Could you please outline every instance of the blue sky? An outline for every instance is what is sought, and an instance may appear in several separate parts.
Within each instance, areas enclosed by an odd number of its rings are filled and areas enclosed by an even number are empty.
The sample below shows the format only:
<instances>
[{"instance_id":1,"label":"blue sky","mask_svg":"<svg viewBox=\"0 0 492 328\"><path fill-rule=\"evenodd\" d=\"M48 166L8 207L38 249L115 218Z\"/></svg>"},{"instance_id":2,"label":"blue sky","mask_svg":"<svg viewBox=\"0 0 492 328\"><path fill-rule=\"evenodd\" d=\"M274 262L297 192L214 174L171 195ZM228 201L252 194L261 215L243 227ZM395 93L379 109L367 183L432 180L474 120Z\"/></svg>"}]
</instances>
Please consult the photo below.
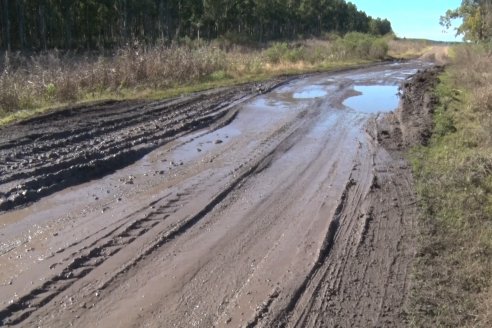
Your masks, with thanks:
<instances>
[{"instance_id":1,"label":"blue sky","mask_svg":"<svg viewBox=\"0 0 492 328\"><path fill-rule=\"evenodd\" d=\"M391 21L393 29L398 37L415 38L422 38L443 41L462 41L461 37L455 39L455 31L452 29L443 34L444 29L439 23L440 16L444 15L446 10L458 8L461 4L461 0L415 0L411 1L393 0L349 0L346 2L352 2L361 10L374 17L386 18Z\"/></svg>"}]
</instances>

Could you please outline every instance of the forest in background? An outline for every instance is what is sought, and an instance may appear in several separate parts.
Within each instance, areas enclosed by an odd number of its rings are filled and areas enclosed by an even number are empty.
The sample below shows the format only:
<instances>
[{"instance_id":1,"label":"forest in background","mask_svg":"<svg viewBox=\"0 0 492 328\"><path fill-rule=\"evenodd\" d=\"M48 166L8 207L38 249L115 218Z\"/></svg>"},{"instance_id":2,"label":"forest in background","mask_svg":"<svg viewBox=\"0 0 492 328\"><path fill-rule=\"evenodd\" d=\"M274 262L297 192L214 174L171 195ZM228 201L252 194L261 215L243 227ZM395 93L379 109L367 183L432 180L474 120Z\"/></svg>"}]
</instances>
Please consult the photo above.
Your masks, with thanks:
<instances>
[{"instance_id":1,"label":"forest in background","mask_svg":"<svg viewBox=\"0 0 492 328\"><path fill-rule=\"evenodd\" d=\"M356 6L343 0L147 0L15 0L0 0L0 49L7 50L89 49L111 48L123 46L134 40L148 44L153 44L160 40L168 41L186 37L193 39L214 39L220 37L226 37L236 42L254 41L259 42L282 39L292 39L302 36L320 36L324 33L333 32L343 34L350 32L358 32L376 35L384 35L392 31L391 23L385 19L373 18L358 10Z\"/></svg>"}]
</instances>

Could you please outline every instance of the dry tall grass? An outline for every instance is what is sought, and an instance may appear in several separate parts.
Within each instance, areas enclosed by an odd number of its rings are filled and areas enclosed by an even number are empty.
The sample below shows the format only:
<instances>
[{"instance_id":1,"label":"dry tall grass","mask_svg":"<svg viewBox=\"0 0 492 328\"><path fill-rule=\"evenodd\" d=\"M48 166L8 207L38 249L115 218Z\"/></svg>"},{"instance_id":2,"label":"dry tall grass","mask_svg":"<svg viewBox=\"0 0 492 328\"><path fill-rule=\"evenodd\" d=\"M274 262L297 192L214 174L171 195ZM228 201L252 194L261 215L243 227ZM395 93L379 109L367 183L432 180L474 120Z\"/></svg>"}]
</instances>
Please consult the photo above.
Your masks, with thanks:
<instances>
[{"instance_id":1,"label":"dry tall grass","mask_svg":"<svg viewBox=\"0 0 492 328\"><path fill-rule=\"evenodd\" d=\"M424 40L400 39L391 39L388 43L390 50L389 55L396 58L416 58L422 56L425 50L431 48L432 44L429 40Z\"/></svg>"},{"instance_id":2,"label":"dry tall grass","mask_svg":"<svg viewBox=\"0 0 492 328\"><path fill-rule=\"evenodd\" d=\"M198 48L157 46L149 48L143 47L130 47L119 50L112 56L95 56L87 55L83 56L55 51L29 57L18 54L5 55L1 69L0 80L0 109L6 112L35 107L45 104L68 102L78 100L89 94L117 93L124 88L147 87L162 88L197 80L212 73L227 67L227 57L224 52L210 46L205 46Z\"/></svg>"},{"instance_id":3,"label":"dry tall grass","mask_svg":"<svg viewBox=\"0 0 492 328\"><path fill-rule=\"evenodd\" d=\"M440 100L440 106L436 109L434 135L429 147L417 149L412 155L419 190L425 210L422 227L421 246L415 272L415 284L410 312L411 325L417 327L492 327L492 135L492 56L489 50L476 46L462 46L454 49L454 62L443 76L436 92Z\"/></svg>"},{"instance_id":4,"label":"dry tall grass","mask_svg":"<svg viewBox=\"0 0 492 328\"><path fill-rule=\"evenodd\" d=\"M31 109L82 100L135 95L143 89L160 90L219 80L237 80L248 76L252 79L260 75L264 76L310 70L348 61L355 62L383 59L386 55L387 47L382 39L361 35L352 35L351 41L347 38L339 38L333 41L306 41L291 43L275 43L263 49L242 47L218 41L208 43L186 40L180 44L152 46L148 47L136 44L116 51L111 55L78 54L53 51L29 56L17 53L6 54L0 58L0 117L24 109Z\"/></svg>"}]
</instances>

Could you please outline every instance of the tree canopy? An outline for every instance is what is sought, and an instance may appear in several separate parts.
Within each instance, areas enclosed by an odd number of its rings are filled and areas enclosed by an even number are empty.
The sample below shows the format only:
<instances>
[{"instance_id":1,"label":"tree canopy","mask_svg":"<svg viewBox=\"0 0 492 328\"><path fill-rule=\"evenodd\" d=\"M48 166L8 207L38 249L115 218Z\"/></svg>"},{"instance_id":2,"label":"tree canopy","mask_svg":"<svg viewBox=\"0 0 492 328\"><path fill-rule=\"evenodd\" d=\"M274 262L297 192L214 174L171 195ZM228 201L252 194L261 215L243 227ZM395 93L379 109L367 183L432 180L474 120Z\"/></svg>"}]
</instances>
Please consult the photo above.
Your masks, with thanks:
<instances>
[{"instance_id":1,"label":"tree canopy","mask_svg":"<svg viewBox=\"0 0 492 328\"><path fill-rule=\"evenodd\" d=\"M456 19L462 19L462 23L456 30L458 35L462 35L466 41L482 42L483 41L491 41L492 37L492 0L463 0L461 5L459 8L452 10L448 10L445 15L441 17L441 24L447 28L451 28L451 22Z\"/></svg>"},{"instance_id":2,"label":"tree canopy","mask_svg":"<svg viewBox=\"0 0 492 328\"><path fill-rule=\"evenodd\" d=\"M375 19L358 10L356 6L343 0L77 0L0 0L0 49L47 49L51 48L74 49L87 49L122 45L134 40L150 43L160 40L171 40L186 36L193 38L205 38L210 39L226 35L231 35L256 41L293 38L300 35L311 35L318 36L326 32L346 33L352 31L377 34L385 34L391 32L391 23L387 20Z\"/></svg>"}]
</instances>

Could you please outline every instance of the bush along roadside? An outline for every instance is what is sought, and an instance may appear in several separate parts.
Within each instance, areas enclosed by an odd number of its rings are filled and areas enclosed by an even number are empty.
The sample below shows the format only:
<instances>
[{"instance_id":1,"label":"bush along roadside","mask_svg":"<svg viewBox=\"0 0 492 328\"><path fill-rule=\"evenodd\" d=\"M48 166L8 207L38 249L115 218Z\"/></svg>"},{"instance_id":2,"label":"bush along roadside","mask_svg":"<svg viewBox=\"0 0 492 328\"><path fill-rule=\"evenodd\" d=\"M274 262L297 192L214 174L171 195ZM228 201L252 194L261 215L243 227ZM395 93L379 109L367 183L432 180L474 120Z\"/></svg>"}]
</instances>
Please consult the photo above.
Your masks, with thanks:
<instances>
[{"instance_id":1,"label":"bush along roadside","mask_svg":"<svg viewBox=\"0 0 492 328\"><path fill-rule=\"evenodd\" d=\"M408 310L409 325L413 327L492 327L492 111L492 63L490 51L482 47L468 45L454 48L454 61L441 76L435 94L439 102L435 109L433 134L428 145L415 148L410 152L416 183L422 206L422 218L419 225L419 245L414 272L412 292Z\"/></svg>"}]
</instances>

